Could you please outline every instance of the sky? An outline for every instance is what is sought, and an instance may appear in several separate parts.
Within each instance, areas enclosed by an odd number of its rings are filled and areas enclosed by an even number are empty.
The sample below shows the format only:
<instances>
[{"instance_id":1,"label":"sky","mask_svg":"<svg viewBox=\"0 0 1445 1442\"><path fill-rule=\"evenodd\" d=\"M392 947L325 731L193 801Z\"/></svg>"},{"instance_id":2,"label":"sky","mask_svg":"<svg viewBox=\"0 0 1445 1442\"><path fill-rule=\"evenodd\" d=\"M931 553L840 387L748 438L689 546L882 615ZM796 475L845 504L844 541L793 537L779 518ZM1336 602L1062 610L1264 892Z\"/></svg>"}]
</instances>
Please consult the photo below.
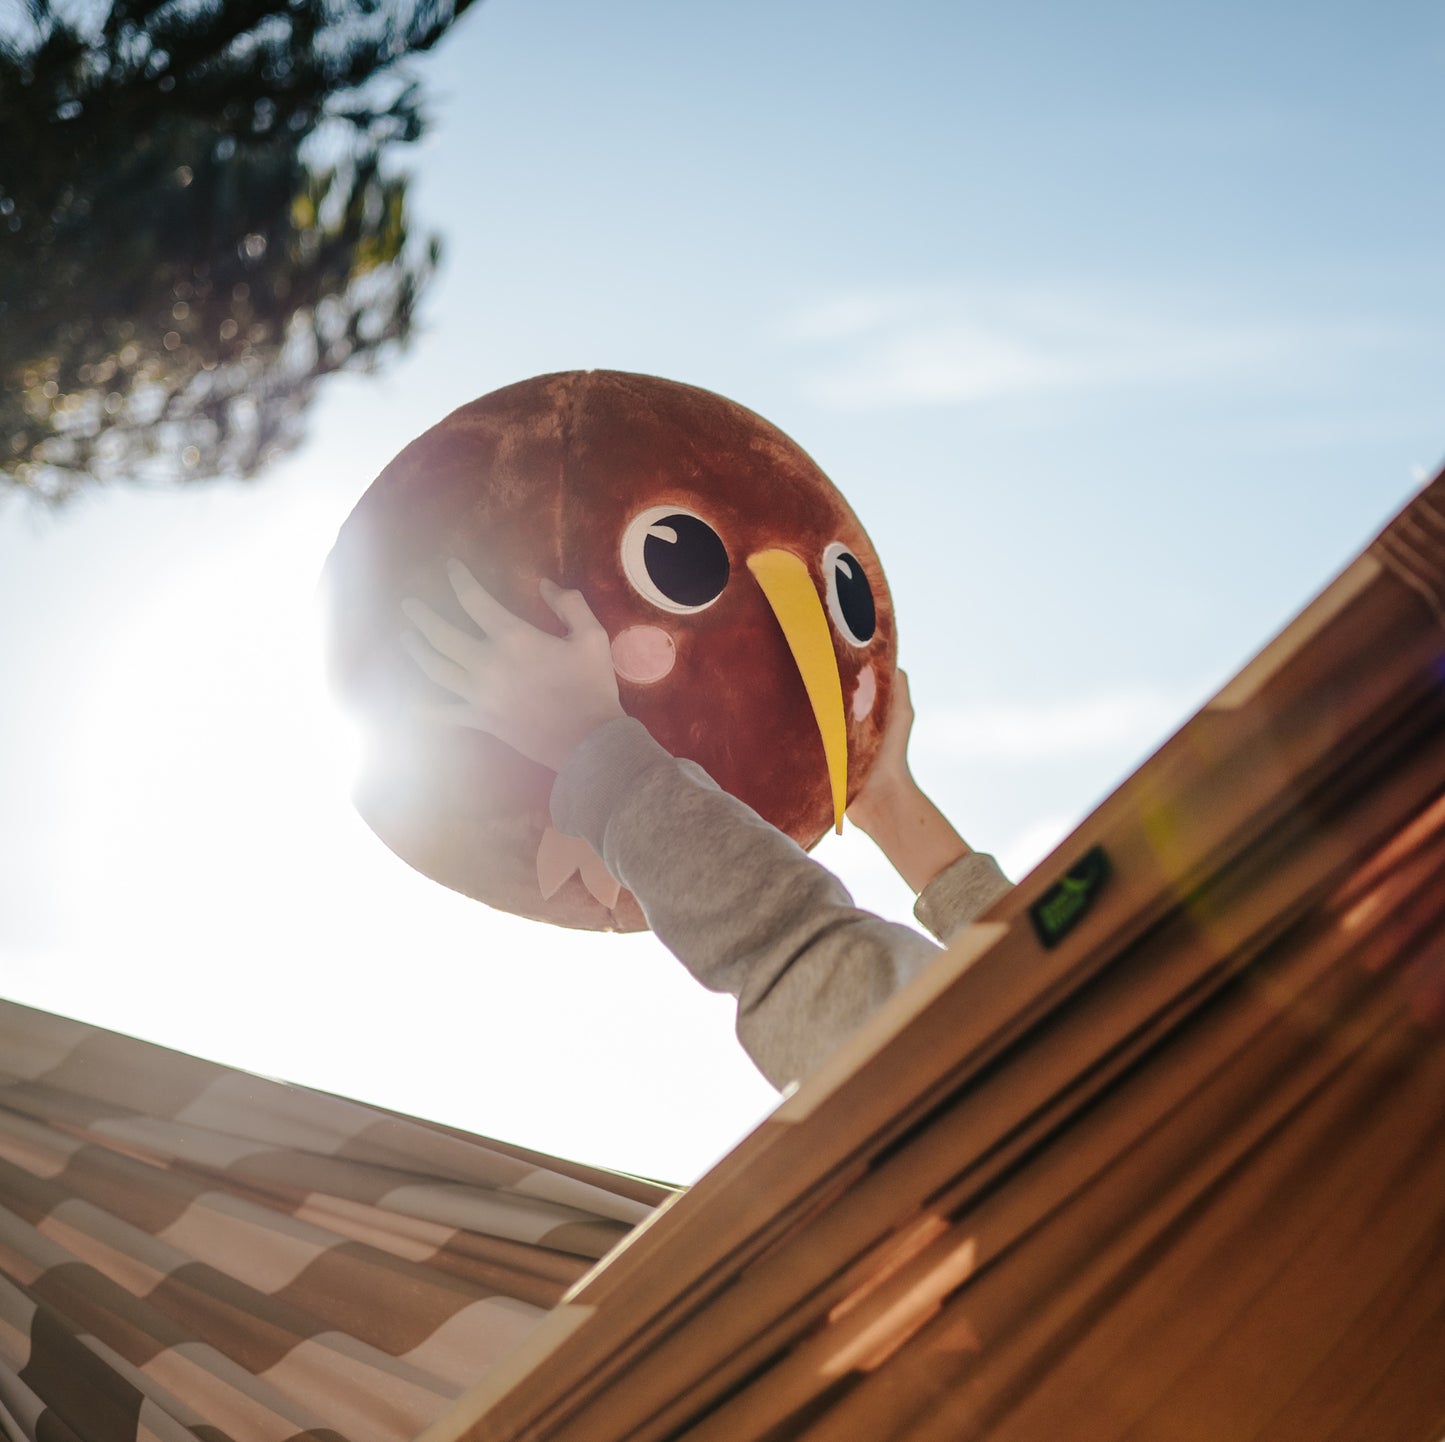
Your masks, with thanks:
<instances>
[{"instance_id":1,"label":"sky","mask_svg":"<svg viewBox=\"0 0 1445 1442\"><path fill-rule=\"evenodd\" d=\"M443 235L444 258L411 347L378 375L335 379L312 408L306 442L260 480L167 492L117 486L52 514L0 504L0 994L208 1057L591 1163L685 1183L721 1156L777 1102L732 1038L731 1002L702 992L652 938L570 933L492 911L418 876L384 849L349 808L352 741L323 684L317 578L340 523L387 459L459 404L527 375L589 366L645 371L717 390L777 423L816 458L861 515L887 571L915 702L914 772L967 838L1021 877L1355 555L1445 457L1445 95L1445 8L1438 3L1198 5L737 0L728 6L637 0L486 0L419 66L432 129L405 157L416 223ZM856 832L818 848L865 906L907 921L911 897Z\"/></svg>"}]
</instances>

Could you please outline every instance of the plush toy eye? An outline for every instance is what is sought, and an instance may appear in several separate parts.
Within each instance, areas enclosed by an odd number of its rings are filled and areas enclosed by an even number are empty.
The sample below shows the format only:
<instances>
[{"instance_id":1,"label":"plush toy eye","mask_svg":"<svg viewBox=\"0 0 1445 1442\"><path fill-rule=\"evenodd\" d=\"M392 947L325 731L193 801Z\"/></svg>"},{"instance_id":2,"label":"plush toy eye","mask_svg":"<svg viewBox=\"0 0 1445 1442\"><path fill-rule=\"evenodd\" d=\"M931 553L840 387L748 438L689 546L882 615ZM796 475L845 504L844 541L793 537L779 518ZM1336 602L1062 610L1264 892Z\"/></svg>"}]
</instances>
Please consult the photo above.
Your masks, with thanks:
<instances>
[{"instance_id":1,"label":"plush toy eye","mask_svg":"<svg viewBox=\"0 0 1445 1442\"><path fill-rule=\"evenodd\" d=\"M627 579L646 600L665 611L680 614L698 612L713 603L724 590L731 573L726 548L715 530L697 515L670 505L649 508L631 520L624 534L621 549L622 566Z\"/></svg>"},{"instance_id":2,"label":"plush toy eye","mask_svg":"<svg viewBox=\"0 0 1445 1442\"><path fill-rule=\"evenodd\" d=\"M875 604L868 580L857 558L840 543L834 541L823 552L823 567L828 612L846 640L857 646L865 645L873 637L876 626Z\"/></svg>"}]
</instances>

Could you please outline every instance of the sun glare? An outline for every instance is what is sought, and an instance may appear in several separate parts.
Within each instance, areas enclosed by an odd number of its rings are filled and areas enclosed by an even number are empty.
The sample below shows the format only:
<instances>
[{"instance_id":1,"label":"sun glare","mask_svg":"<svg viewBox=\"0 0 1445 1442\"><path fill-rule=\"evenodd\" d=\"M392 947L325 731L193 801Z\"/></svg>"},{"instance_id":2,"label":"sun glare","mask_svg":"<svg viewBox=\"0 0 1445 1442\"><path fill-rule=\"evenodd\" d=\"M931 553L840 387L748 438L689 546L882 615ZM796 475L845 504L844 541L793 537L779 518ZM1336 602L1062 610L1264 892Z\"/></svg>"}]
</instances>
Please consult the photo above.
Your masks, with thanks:
<instances>
[{"instance_id":1,"label":"sun glare","mask_svg":"<svg viewBox=\"0 0 1445 1442\"><path fill-rule=\"evenodd\" d=\"M323 677L316 578L330 538L324 523L281 525L245 530L200 561L156 569L119 595L105 628L67 670L73 693L50 698L68 733L61 932L17 999L244 1068L427 1116L562 1155L678 1179L698 1173L772 1104L772 1095L732 1040L731 1002L702 991L653 939L570 932L497 912L430 882L393 856L362 822L349 801L360 741Z\"/></svg>"}]
</instances>

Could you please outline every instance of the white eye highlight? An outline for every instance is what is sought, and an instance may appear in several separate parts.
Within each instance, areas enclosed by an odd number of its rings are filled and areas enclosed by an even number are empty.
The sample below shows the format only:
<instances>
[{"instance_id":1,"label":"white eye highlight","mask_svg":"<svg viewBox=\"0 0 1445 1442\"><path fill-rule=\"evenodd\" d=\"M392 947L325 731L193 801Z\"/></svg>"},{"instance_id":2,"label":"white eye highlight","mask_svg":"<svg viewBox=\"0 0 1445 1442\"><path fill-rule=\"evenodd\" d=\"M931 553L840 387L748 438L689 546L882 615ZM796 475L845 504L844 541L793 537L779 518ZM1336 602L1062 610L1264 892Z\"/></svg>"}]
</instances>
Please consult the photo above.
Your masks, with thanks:
<instances>
[{"instance_id":1,"label":"white eye highlight","mask_svg":"<svg viewBox=\"0 0 1445 1442\"><path fill-rule=\"evenodd\" d=\"M711 605L725 588L731 573L726 548L715 530L697 515L680 507L664 505L648 508L630 521L622 538L621 559L624 575L639 594L657 608L675 614L693 614Z\"/></svg>"}]
</instances>

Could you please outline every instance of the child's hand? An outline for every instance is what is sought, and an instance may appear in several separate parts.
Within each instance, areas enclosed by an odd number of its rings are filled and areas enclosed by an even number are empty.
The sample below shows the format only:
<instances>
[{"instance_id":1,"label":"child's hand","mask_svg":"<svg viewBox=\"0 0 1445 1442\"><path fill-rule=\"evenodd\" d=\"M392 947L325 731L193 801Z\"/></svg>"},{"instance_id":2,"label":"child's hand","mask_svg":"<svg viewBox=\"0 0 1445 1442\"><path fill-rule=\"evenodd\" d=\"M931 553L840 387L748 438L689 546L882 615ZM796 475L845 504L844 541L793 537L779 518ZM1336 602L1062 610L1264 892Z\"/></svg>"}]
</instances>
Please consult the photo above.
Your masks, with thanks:
<instances>
[{"instance_id":1,"label":"child's hand","mask_svg":"<svg viewBox=\"0 0 1445 1442\"><path fill-rule=\"evenodd\" d=\"M568 629L564 637L555 637L516 617L486 592L459 560L447 562L448 577L459 602L480 632L461 630L412 597L401 608L420 633L404 632L402 642L422 672L459 699L425 708L424 713L438 720L487 731L532 760L558 771L576 745L599 726L622 715L608 637L579 591L565 591L545 579L540 586L542 598Z\"/></svg>"},{"instance_id":2,"label":"child's hand","mask_svg":"<svg viewBox=\"0 0 1445 1442\"><path fill-rule=\"evenodd\" d=\"M907 749L914 717L906 673L898 668L895 678L889 716L878 754L868 775L847 811L848 818L870 835L875 822L898 805L904 794L915 786L907 760Z\"/></svg>"},{"instance_id":3,"label":"child's hand","mask_svg":"<svg viewBox=\"0 0 1445 1442\"><path fill-rule=\"evenodd\" d=\"M907 758L907 746L914 718L906 675L899 669L896 673L889 721L874 765L846 815L877 844L915 893L971 849L913 779Z\"/></svg>"}]
</instances>

